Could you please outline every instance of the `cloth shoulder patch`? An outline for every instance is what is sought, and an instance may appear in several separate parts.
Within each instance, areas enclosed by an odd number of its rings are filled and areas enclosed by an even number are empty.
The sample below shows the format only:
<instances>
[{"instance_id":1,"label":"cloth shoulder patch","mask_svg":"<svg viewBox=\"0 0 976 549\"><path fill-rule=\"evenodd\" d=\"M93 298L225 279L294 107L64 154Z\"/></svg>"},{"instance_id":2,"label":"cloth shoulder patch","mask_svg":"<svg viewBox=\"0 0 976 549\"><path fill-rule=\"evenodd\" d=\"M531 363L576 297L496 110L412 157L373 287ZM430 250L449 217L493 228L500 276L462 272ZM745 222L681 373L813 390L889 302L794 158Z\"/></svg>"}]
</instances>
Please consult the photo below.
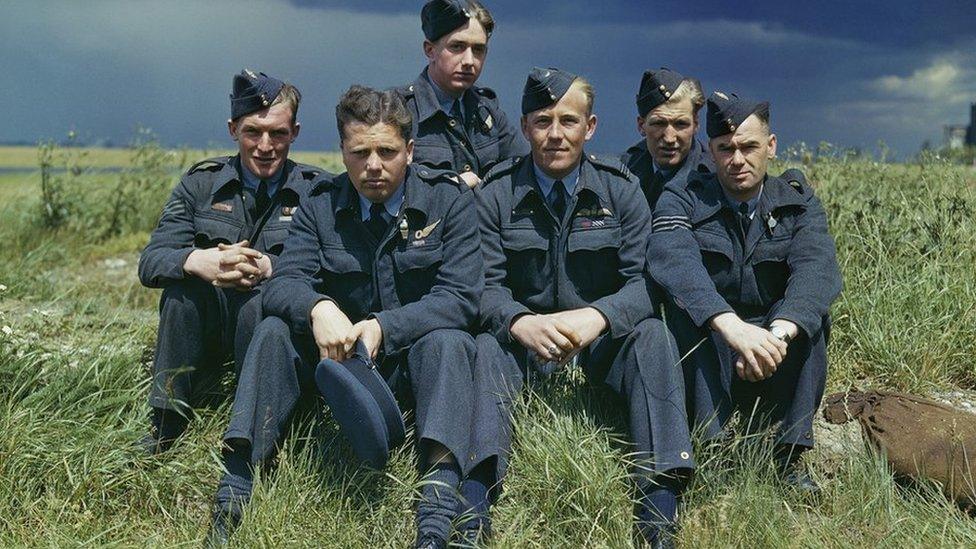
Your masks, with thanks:
<instances>
[{"instance_id":1,"label":"cloth shoulder patch","mask_svg":"<svg viewBox=\"0 0 976 549\"><path fill-rule=\"evenodd\" d=\"M312 189L310 194L320 194L329 190L333 185L338 176L326 171L321 171L310 183Z\"/></svg>"},{"instance_id":2,"label":"cloth shoulder patch","mask_svg":"<svg viewBox=\"0 0 976 549\"><path fill-rule=\"evenodd\" d=\"M500 162L494 165L484 177L482 185L485 185L492 181L500 178L511 173L521 164L523 157L513 157Z\"/></svg>"},{"instance_id":3,"label":"cloth shoulder patch","mask_svg":"<svg viewBox=\"0 0 976 549\"><path fill-rule=\"evenodd\" d=\"M589 154L587 157L593 165L602 171L606 171L635 183L636 178L627 167L623 164L619 158L600 156Z\"/></svg>"},{"instance_id":4,"label":"cloth shoulder patch","mask_svg":"<svg viewBox=\"0 0 976 549\"><path fill-rule=\"evenodd\" d=\"M427 166L419 166L416 172L419 177L430 184L434 184L440 182L449 182L454 185L462 185L462 182L459 177L454 171L431 168Z\"/></svg>"},{"instance_id":5,"label":"cloth shoulder patch","mask_svg":"<svg viewBox=\"0 0 976 549\"><path fill-rule=\"evenodd\" d=\"M321 173L329 173L317 167L305 164L298 163L295 168L299 169L304 179L311 181L315 180Z\"/></svg>"},{"instance_id":6,"label":"cloth shoulder patch","mask_svg":"<svg viewBox=\"0 0 976 549\"><path fill-rule=\"evenodd\" d=\"M229 162L230 157L216 157L214 158L206 159L195 164L187 171L187 175L201 171L209 171L211 172L218 171Z\"/></svg>"},{"instance_id":7,"label":"cloth shoulder patch","mask_svg":"<svg viewBox=\"0 0 976 549\"><path fill-rule=\"evenodd\" d=\"M479 88L474 88L476 93L479 95L493 100L497 100L497 95L495 91L490 88L486 87L477 87Z\"/></svg>"},{"instance_id":8,"label":"cloth shoulder patch","mask_svg":"<svg viewBox=\"0 0 976 549\"><path fill-rule=\"evenodd\" d=\"M808 194L808 190L812 195L812 190L808 184L805 175L800 170L791 168L783 172L781 178L785 180L793 190L802 195Z\"/></svg>"}]
</instances>

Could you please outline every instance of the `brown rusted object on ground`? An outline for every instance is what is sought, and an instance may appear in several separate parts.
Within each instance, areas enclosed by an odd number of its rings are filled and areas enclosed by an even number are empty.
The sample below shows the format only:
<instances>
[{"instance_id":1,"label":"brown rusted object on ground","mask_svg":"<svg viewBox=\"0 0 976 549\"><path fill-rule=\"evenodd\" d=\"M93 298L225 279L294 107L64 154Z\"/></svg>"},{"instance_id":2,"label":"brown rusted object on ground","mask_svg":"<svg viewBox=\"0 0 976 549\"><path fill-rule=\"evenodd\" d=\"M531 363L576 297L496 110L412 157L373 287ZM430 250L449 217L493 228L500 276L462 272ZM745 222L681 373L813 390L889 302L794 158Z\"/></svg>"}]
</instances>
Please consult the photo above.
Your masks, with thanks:
<instances>
[{"instance_id":1,"label":"brown rusted object on ground","mask_svg":"<svg viewBox=\"0 0 976 549\"><path fill-rule=\"evenodd\" d=\"M938 402L908 394L878 391L852 391L848 393L838 393L828 396L823 414L828 422L838 424L856 419L860 423L864 437L876 448L882 451L895 473L917 479L922 478L936 481L941 485L946 495L970 510L976 505L976 431L976 415Z\"/></svg>"}]
</instances>

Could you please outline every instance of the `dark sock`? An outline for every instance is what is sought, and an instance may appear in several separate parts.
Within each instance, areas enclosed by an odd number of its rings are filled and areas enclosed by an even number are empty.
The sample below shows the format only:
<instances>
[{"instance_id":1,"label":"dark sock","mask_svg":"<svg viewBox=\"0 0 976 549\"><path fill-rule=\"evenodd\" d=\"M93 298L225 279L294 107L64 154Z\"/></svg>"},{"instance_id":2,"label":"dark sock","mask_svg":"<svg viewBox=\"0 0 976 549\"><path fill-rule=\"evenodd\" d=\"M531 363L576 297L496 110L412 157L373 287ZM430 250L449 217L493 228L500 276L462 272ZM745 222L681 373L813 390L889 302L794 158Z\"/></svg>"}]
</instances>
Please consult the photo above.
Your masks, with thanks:
<instances>
[{"instance_id":1,"label":"dark sock","mask_svg":"<svg viewBox=\"0 0 976 549\"><path fill-rule=\"evenodd\" d=\"M653 541L662 529L673 529L677 519L678 496L682 484L679 479L667 477L660 477L655 479L643 479L638 482L639 507L637 515L637 525L646 540Z\"/></svg>"},{"instance_id":2,"label":"dark sock","mask_svg":"<svg viewBox=\"0 0 976 549\"><path fill-rule=\"evenodd\" d=\"M777 444L774 450L774 461L780 473L788 472L799 460L803 452L808 449L802 446L790 444Z\"/></svg>"},{"instance_id":3,"label":"dark sock","mask_svg":"<svg viewBox=\"0 0 976 549\"><path fill-rule=\"evenodd\" d=\"M224 452L224 463L226 470L219 483L215 500L220 507L232 512L240 513L244 505L249 502L253 488L253 468L250 463L250 447L246 445L237 445Z\"/></svg>"},{"instance_id":4,"label":"dark sock","mask_svg":"<svg viewBox=\"0 0 976 549\"><path fill-rule=\"evenodd\" d=\"M151 422L155 429L157 440L171 440L179 437L185 431L188 424L188 419L176 411L160 408L153 408Z\"/></svg>"},{"instance_id":5,"label":"dark sock","mask_svg":"<svg viewBox=\"0 0 976 549\"><path fill-rule=\"evenodd\" d=\"M423 485L421 489L421 498L417 511L417 520L418 538L427 535L433 535L445 540L450 540L451 524L457 513L458 505L458 496L457 491L460 480L460 467L453 461L449 463L435 463L423 480Z\"/></svg>"},{"instance_id":6,"label":"dark sock","mask_svg":"<svg viewBox=\"0 0 976 549\"><path fill-rule=\"evenodd\" d=\"M490 498L491 487L495 484L493 463L483 462L473 469L461 484L461 505L459 509L462 516L468 516L464 526L473 527L479 522L488 518L491 503Z\"/></svg>"}]
</instances>

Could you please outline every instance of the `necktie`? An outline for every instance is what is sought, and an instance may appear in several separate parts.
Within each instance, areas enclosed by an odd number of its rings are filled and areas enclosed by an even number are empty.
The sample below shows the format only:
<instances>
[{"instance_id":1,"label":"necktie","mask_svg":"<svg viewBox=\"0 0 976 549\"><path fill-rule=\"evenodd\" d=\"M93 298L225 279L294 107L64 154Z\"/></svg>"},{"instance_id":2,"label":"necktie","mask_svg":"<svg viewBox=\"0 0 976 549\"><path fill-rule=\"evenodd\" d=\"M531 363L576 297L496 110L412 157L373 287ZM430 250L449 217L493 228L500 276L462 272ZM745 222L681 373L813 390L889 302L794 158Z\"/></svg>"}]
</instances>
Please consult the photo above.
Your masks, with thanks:
<instances>
[{"instance_id":1,"label":"necktie","mask_svg":"<svg viewBox=\"0 0 976 549\"><path fill-rule=\"evenodd\" d=\"M464 121L462 113L459 99L455 99L453 103L450 112L450 116L456 120L461 124L462 128L464 127Z\"/></svg>"},{"instance_id":2,"label":"necktie","mask_svg":"<svg viewBox=\"0 0 976 549\"><path fill-rule=\"evenodd\" d=\"M742 236L745 238L748 234L751 223L751 219L749 215L749 207L747 203L744 202L739 204L738 209L738 218Z\"/></svg>"},{"instance_id":3,"label":"necktie","mask_svg":"<svg viewBox=\"0 0 976 549\"><path fill-rule=\"evenodd\" d=\"M549 197L551 206L558 220L562 221L565 214L567 203L567 192L563 182L561 180L557 180L554 184Z\"/></svg>"},{"instance_id":4,"label":"necktie","mask_svg":"<svg viewBox=\"0 0 976 549\"><path fill-rule=\"evenodd\" d=\"M389 222L386 218L385 207L383 203L373 203L370 207L370 215L365 224L370 233L378 240L382 240L389 226Z\"/></svg>"},{"instance_id":5,"label":"necktie","mask_svg":"<svg viewBox=\"0 0 976 549\"><path fill-rule=\"evenodd\" d=\"M262 179L257 189L254 202L255 206L254 214L253 218L257 219L262 217L270 203L270 197L268 193L268 181Z\"/></svg>"}]
</instances>

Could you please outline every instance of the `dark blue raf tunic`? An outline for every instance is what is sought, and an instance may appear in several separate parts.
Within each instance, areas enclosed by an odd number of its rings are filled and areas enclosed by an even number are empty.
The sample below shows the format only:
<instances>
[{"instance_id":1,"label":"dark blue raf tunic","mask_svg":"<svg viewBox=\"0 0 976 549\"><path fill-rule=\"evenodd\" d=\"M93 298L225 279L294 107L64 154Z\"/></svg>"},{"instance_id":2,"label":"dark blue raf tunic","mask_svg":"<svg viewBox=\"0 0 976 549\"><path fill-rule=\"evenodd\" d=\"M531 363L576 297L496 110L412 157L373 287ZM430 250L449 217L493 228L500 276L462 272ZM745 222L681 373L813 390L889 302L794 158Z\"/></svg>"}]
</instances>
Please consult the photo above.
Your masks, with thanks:
<instances>
[{"instance_id":1,"label":"dark blue raf tunic","mask_svg":"<svg viewBox=\"0 0 976 549\"><path fill-rule=\"evenodd\" d=\"M453 116L443 109L425 69L412 84L398 89L413 117L414 161L434 168L455 171L459 173L472 172L483 178L494 165L501 161L527 153L528 148L517 127L512 125L499 105L494 91L484 87L472 87L461 96L461 117Z\"/></svg>"},{"instance_id":2,"label":"dark blue raf tunic","mask_svg":"<svg viewBox=\"0 0 976 549\"><path fill-rule=\"evenodd\" d=\"M383 329L382 346L376 361L396 394L415 403L417 440L431 440L445 445L463 466L468 447L475 341L468 331L477 316L478 297L483 290L483 260L480 252L474 196L453 174L413 164L406 175L403 205L381 240L376 239L362 220L359 198L347 174L318 180L308 200L298 209L282 260L263 294L265 318L257 328L243 364L226 439L242 439L251 443L253 463L271 456L303 391L315 391L314 370L320 357L311 332L310 315L315 304L326 299L334 301L353 323L374 317Z\"/></svg>"},{"instance_id":3,"label":"dark blue raf tunic","mask_svg":"<svg viewBox=\"0 0 976 549\"><path fill-rule=\"evenodd\" d=\"M473 429L472 455L477 462L497 456L499 479L504 474L511 442L510 405L534 359L508 332L514 318L522 313L549 313L592 306L606 317L610 328L579 355L588 378L607 384L624 398L629 411L630 429L641 466L650 472L693 467L681 372L675 344L661 319L652 317L654 311L643 271L650 213L635 179L618 161L584 156L574 193L568 199L564 219L557 219L541 191L530 156L514 159L494 169L478 193L487 286L481 300L482 323L489 332L478 336L478 366L475 372L478 398Z\"/></svg>"},{"instance_id":4,"label":"dark blue raf tunic","mask_svg":"<svg viewBox=\"0 0 976 549\"><path fill-rule=\"evenodd\" d=\"M829 330L828 308L841 290L841 278L823 207L810 188L800 181L767 176L748 233L743 235L737 218L714 174L690 179L686 188L667 186L657 206L647 252L649 273L674 299L677 309L668 311L669 321L682 348L691 348L701 340L705 341L685 360L686 380L694 418L710 438L718 436L735 408L749 414L758 400L757 412L770 421L781 421L779 443L813 446L812 420L823 394L827 365L826 346ZM734 371L735 356L722 337L709 329L708 320L723 312L733 312L746 321L765 328L777 317L791 321L800 328L799 336L790 342L785 360L770 378L753 384L739 378Z\"/></svg>"},{"instance_id":5,"label":"dark blue raf tunic","mask_svg":"<svg viewBox=\"0 0 976 549\"><path fill-rule=\"evenodd\" d=\"M713 160L704 145L696 137L685 160L680 167L675 170L668 171L656 169L645 140L640 141L626 150L621 157L621 161L639 179L641 188L652 211L664 190L665 186L672 181L685 182L692 173L706 174L715 172Z\"/></svg>"},{"instance_id":6,"label":"dark blue raf tunic","mask_svg":"<svg viewBox=\"0 0 976 549\"><path fill-rule=\"evenodd\" d=\"M160 220L140 258L138 271L141 283L149 288L163 288L159 309L160 317L149 402L154 407L189 414L194 394L211 382L228 355L233 354L238 368L253 330L260 318L259 290L220 289L198 278L186 275L182 267L192 250L216 247L219 243L232 244L247 239L253 248L268 255L275 270L295 210L309 192L311 180L323 172L318 168L286 161L276 192L263 216L254 219L247 203L239 157L235 156L208 159L195 165L184 175L164 207Z\"/></svg>"}]
</instances>

